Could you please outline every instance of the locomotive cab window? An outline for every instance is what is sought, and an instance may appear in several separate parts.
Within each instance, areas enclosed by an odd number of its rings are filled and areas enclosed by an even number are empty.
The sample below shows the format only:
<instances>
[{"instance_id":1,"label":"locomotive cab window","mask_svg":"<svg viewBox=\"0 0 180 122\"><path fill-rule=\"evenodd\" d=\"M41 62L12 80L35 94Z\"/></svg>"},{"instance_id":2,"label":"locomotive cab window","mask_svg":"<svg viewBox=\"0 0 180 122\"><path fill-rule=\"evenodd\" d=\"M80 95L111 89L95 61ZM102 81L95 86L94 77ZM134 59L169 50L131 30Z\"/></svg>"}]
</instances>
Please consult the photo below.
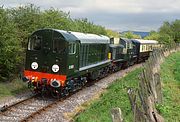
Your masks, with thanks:
<instances>
[{"instance_id":1,"label":"locomotive cab window","mask_svg":"<svg viewBox=\"0 0 180 122\"><path fill-rule=\"evenodd\" d=\"M53 52L56 53L61 53L65 51L65 46L64 48L65 44L64 45L63 40L58 38L55 38L53 41Z\"/></svg>"},{"instance_id":2,"label":"locomotive cab window","mask_svg":"<svg viewBox=\"0 0 180 122\"><path fill-rule=\"evenodd\" d=\"M69 46L69 54L75 54L76 52L76 44L74 43L70 43Z\"/></svg>"},{"instance_id":3,"label":"locomotive cab window","mask_svg":"<svg viewBox=\"0 0 180 122\"><path fill-rule=\"evenodd\" d=\"M29 39L28 47L28 50L41 50L41 39L42 41L41 37L35 36Z\"/></svg>"}]
</instances>

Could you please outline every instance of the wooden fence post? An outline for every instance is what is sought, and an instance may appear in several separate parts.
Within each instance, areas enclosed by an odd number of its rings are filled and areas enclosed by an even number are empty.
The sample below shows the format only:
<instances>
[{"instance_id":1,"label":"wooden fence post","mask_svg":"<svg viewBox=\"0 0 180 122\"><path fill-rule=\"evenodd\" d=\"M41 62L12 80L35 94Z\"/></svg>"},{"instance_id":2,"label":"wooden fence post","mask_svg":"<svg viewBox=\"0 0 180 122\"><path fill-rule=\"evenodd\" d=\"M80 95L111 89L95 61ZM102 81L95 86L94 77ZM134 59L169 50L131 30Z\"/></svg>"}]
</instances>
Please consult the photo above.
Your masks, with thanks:
<instances>
[{"instance_id":1,"label":"wooden fence post","mask_svg":"<svg viewBox=\"0 0 180 122\"><path fill-rule=\"evenodd\" d=\"M162 103L162 88L160 78L160 65L166 57L170 55L172 53L178 50L180 50L180 44L178 45L176 45L164 46L164 48L159 50L153 50L148 60L146 60L144 64L142 66L142 72L139 77L139 87L137 88L132 88L128 89L128 95L132 110L134 116L133 119L134 122L164 122L164 119L158 113L155 107L155 104L158 103ZM121 116L120 118L121 113L119 109L116 108L111 111L112 119L113 117L113 122L122 122ZM175 50L174 48L175 46Z\"/></svg>"},{"instance_id":2,"label":"wooden fence post","mask_svg":"<svg viewBox=\"0 0 180 122\"><path fill-rule=\"evenodd\" d=\"M161 84L160 77L159 73L155 73L154 76L154 80L156 85L155 86L157 96L156 101L158 103L162 103L162 88Z\"/></svg>"},{"instance_id":3,"label":"wooden fence post","mask_svg":"<svg viewBox=\"0 0 180 122\"><path fill-rule=\"evenodd\" d=\"M112 122L123 122L122 113L120 108L115 108L111 109Z\"/></svg>"}]
</instances>

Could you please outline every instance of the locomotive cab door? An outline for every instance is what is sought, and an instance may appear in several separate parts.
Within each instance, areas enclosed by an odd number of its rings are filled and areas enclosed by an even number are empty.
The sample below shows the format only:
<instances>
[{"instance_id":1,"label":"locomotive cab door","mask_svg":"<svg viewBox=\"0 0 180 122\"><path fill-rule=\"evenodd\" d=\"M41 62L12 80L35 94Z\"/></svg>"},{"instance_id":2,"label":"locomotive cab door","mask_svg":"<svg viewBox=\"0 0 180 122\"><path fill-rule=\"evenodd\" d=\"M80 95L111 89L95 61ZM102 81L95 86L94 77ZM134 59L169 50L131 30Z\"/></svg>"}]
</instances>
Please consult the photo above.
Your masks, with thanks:
<instances>
[{"instance_id":1,"label":"locomotive cab door","mask_svg":"<svg viewBox=\"0 0 180 122\"><path fill-rule=\"evenodd\" d=\"M77 75L77 73L79 69L79 49L80 43L78 40L74 42L69 42L68 51L68 60L67 67L69 76L74 76L76 73Z\"/></svg>"}]
</instances>

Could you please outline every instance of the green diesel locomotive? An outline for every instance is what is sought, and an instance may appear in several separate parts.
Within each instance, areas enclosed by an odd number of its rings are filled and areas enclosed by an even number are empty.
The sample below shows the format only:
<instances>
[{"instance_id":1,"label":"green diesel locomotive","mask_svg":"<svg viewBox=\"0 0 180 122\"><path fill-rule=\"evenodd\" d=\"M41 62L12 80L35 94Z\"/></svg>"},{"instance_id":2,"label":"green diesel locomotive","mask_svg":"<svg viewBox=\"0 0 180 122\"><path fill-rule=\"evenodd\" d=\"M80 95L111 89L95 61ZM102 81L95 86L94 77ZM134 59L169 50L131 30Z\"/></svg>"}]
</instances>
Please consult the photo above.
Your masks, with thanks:
<instances>
[{"instance_id":1,"label":"green diesel locomotive","mask_svg":"<svg viewBox=\"0 0 180 122\"><path fill-rule=\"evenodd\" d=\"M106 74L107 74L109 66L111 62L110 57L108 60L109 46L110 41L108 37L102 35L88 34L81 33L77 32L72 32L60 30L52 29L41 29L43 30L38 30L32 34L29 38L28 47L26 54L26 60L23 80L28 81L29 87L33 87L36 92L49 91L56 93L65 95L72 91L82 87L87 81L88 78L93 80L98 78Z\"/></svg>"}]
</instances>

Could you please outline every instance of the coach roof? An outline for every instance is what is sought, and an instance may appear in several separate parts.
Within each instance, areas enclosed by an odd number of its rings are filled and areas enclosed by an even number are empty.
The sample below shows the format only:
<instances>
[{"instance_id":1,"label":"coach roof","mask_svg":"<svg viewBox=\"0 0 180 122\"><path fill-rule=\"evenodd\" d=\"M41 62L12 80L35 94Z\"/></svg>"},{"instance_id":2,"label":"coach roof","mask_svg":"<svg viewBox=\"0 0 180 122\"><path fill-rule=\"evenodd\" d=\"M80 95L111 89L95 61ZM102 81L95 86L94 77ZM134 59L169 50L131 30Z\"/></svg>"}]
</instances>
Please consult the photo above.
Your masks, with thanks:
<instances>
[{"instance_id":1,"label":"coach roof","mask_svg":"<svg viewBox=\"0 0 180 122\"><path fill-rule=\"evenodd\" d=\"M131 40L142 44L157 44L158 42L159 41L153 40L149 40L137 39L133 39Z\"/></svg>"}]
</instances>

